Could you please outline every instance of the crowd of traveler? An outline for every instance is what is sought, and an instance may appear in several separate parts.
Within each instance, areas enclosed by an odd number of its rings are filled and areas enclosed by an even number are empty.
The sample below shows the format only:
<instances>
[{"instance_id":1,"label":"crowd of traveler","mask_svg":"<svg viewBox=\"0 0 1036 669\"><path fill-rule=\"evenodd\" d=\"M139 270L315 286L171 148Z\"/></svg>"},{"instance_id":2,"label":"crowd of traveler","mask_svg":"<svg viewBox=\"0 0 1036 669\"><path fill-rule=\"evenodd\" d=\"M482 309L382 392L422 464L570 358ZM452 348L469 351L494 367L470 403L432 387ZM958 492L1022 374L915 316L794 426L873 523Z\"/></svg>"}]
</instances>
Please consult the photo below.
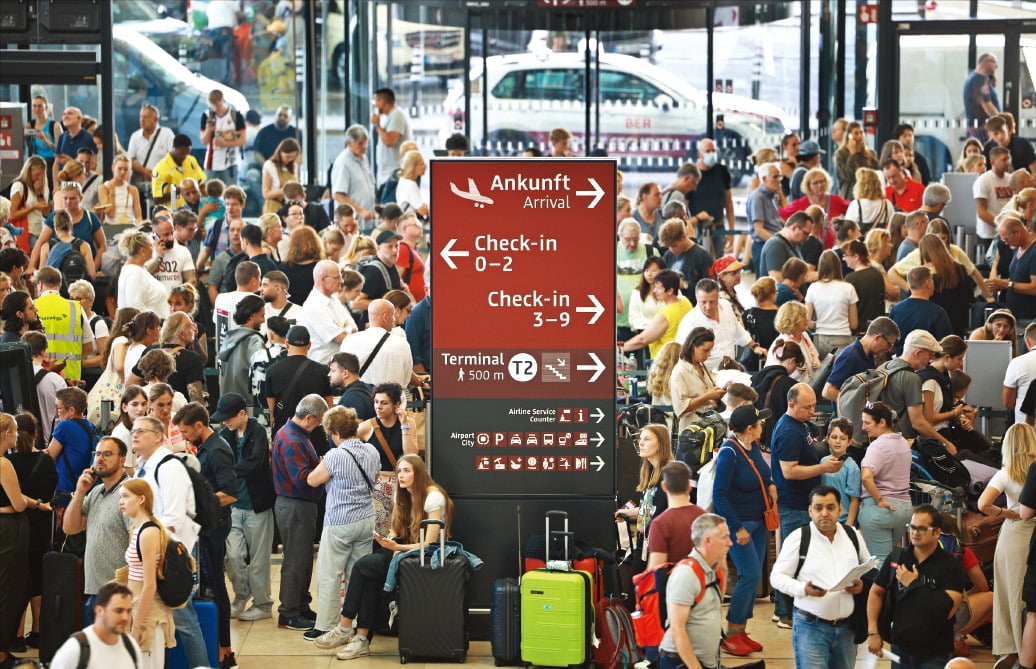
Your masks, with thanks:
<instances>
[{"instance_id":1,"label":"crowd of traveler","mask_svg":"<svg viewBox=\"0 0 1036 669\"><path fill-rule=\"evenodd\" d=\"M429 383L431 306L427 235L431 212L419 186L427 167L392 89L379 89L369 125L351 125L322 195L299 183L300 143L289 135L272 144L262 170L262 216L248 221L236 158L246 135L239 115L214 90L201 120L206 157L198 163L189 138L160 126L155 108L145 106L127 153L114 157L114 179L101 183L75 107L64 110L51 161L32 155L13 184L0 256L0 342L24 344L32 366L39 415L0 416L0 667L38 640L41 555L58 541L82 547L85 593L98 621L83 633L99 655L126 653L150 667L164 667L165 648L181 642L193 667L209 664L195 608L166 606L155 589L171 541L197 556L200 594L217 604L220 666L235 666L229 620L271 620L345 659L366 656L379 625L380 595L394 555L415 548L420 520L450 520L453 502L425 470L423 418L407 401ZM853 667L857 651L847 622L859 606L870 651L889 641L902 666L934 666L967 647L964 637L992 615L995 653L1030 668L1036 661L1036 612L1032 544L1036 437L1033 433L1036 325L1016 330L1036 316L1036 194L1031 147L1013 141L1013 118L995 114L974 195L980 246L989 249L990 264L975 263L953 243L942 213L950 197L913 150L913 128L903 125L875 156L857 123L839 122L833 175L820 166L820 146L788 134L777 151L758 152L757 182L747 200L748 238L736 234L730 175L711 140L702 140L667 189L652 181L616 201L619 348L649 362L652 402L672 409L672 425L648 425L638 435L640 505L618 513L636 524L646 569L690 555L707 577L725 578L727 549L736 578L723 632L717 592L681 563L670 579L671 627L659 650L662 666L719 666L719 652L746 657L763 649L747 632L760 582L773 583L777 627L790 628L798 666ZM951 454L998 469L977 506L988 515L1005 515L988 606L978 585L967 591L968 552L939 547L952 528L939 509L910 502L910 467L915 439L935 440ZM1013 420L998 449L976 426L975 410L962 401L971 379L962 370L969 340L1011 342L1002 400ZM717 438L713 510L693 505L695 475L676 459L670 437L719 411L729 429ZM854 376L877 369L889 375L880 399L820 427L828 453L817 451L818 401L836 401ZM888 636L877 616L887 589L932 624L915 638ZM874 555L878 574L829 592L841 574ZM271 588L270 546L284 546L276 613ZM55 657L56 666L75 666L82 645L71 638ZM553 131L551 156L570 156L568 132ZM924 605L905 597L919 577L929 586ZM465 155L468 140L454 135L445 145L449 155ZM781 537L776 563L766 557L774 535ZM973 305L988 305L974 328ZM957 613L970 592L970 616Z\"/></svg>"}]
</instances>

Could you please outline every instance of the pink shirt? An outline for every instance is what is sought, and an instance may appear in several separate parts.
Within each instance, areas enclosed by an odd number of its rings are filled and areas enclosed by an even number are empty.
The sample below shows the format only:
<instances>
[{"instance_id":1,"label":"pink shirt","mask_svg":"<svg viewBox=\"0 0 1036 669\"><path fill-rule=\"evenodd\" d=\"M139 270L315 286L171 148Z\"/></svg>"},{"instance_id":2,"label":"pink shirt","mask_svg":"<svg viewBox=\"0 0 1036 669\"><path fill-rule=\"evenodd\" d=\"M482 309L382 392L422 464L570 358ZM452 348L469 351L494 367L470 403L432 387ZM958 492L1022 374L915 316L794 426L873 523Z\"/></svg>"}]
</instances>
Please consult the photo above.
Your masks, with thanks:
<instances>
[{"instance_id":1,"label":"pink shirt","mask_svg":"<svg viewBox=\"0 0 1036 669\"><path fill-rule=\"evenodd\" d=\"M909 489L909 480L912 457L910 444L900 433L888 433L875 438L867 448L860 469L869 468L872 472L876 486L883 497L910 502ZM862 494L866 494L865 489Z\"/></svg>"}]
</instances>

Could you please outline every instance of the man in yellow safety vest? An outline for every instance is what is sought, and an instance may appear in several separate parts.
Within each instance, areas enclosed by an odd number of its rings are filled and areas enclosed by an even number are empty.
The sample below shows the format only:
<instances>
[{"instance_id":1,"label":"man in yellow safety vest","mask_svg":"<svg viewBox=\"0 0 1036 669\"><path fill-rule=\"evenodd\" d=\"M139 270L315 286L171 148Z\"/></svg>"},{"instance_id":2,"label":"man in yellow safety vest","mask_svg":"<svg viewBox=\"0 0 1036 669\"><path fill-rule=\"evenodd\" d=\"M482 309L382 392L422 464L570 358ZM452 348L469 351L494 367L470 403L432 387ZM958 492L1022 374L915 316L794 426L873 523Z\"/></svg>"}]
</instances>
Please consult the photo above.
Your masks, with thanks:
<instances>
[{"instance_id":1,"label":"man in yellow safety vest","mask_svg":"<svg viewBox=\"0 0 1036 669\"><path fill-rule=\"evenodd\" d=\"M64 376L70 382L82 380L82 359L93 352L94 344L94 337L91 329L78 302L64 298L59 292L62 284L61 272L52 267L43 267L36 273L39 297L35 301L39 314L38 318L43 323L48 342L48 353L53 360L65 361Z\"/></svg>"}]
</instances>

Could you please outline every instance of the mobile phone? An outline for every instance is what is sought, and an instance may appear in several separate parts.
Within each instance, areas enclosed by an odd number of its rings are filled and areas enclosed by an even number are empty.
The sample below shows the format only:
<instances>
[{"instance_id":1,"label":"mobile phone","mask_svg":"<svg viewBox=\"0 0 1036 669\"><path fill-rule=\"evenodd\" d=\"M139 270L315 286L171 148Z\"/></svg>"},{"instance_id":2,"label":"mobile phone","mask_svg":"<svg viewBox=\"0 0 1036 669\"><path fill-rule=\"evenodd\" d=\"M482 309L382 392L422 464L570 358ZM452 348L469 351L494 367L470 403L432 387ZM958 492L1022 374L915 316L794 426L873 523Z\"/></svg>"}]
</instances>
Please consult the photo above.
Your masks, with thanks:
<instances>
[{"instance_id":1,"label":"mobile phone","mask_svg":"<svg viewBox=\"0 0 1036 669\"><path fill-rule=\"evenodd\" d=\"M840 461L844 461L848 458L848 454L841 454L843 455L835 456L835 459Z\"/></svg>"}]
</instances>

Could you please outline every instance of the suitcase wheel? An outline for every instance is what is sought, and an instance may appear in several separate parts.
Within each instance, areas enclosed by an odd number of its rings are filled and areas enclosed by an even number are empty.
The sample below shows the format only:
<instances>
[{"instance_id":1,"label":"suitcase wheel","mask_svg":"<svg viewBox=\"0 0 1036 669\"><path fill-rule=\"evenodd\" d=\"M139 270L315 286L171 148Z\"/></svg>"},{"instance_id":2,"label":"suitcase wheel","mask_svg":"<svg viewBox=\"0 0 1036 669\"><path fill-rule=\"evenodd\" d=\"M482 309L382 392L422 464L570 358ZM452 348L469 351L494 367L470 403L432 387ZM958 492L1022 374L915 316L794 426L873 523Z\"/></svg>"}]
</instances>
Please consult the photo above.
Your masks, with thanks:
<instances>
[{"instance_id":1,"label":"suitcase wheel","mask_svg":"<svg viewBox=\"0 0 1036 669\"><path fill-rule=\"evenodd\" d=\"M400 664L407 664L409 659L409 657L403 654L400 654Z\"/></svg>"}]
</instances>

